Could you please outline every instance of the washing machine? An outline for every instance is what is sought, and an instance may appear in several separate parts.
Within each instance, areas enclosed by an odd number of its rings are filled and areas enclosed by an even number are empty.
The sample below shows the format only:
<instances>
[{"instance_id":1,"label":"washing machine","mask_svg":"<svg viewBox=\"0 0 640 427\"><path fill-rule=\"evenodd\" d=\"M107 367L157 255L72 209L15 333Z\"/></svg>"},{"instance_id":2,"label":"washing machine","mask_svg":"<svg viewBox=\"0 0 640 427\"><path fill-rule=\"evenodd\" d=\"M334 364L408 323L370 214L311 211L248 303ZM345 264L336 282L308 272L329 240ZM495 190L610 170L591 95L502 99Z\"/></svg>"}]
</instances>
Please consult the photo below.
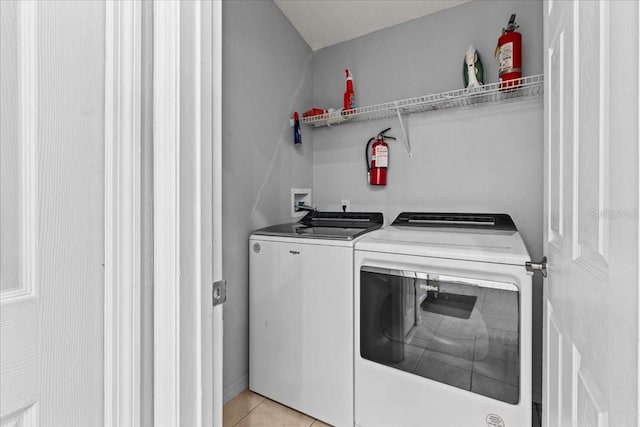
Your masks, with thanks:
<instances>
[{"instance_id":1,"label":"washing machine","mask_svg":"<svg viewBox=\"0 0 640 427\"><path fill-rule=\"evenodd\" d=\"M525 264L530 258L522 238L511 218L507 214L401 213L390 226L367 235L355 244L354 266L355 280L354 332L355 424L361 427L413 426L478 427L531 427L532 274L525 271Z\"/></svg>"},{"instance_id":2,"label":"washing machine","mask_svg":"<svg viewBox=\"0 0 640 427\"><path fill-rule=\"evenodd\" d=\"M249 388L260 394L334 426L353 426L354 413L353 384L353 276L353 248L358 239L383 225L383 217L381 213L327 212L310 211L300 222L277 225L254 231L250 238L249 347Z\"/></svg>"}]
</instances>

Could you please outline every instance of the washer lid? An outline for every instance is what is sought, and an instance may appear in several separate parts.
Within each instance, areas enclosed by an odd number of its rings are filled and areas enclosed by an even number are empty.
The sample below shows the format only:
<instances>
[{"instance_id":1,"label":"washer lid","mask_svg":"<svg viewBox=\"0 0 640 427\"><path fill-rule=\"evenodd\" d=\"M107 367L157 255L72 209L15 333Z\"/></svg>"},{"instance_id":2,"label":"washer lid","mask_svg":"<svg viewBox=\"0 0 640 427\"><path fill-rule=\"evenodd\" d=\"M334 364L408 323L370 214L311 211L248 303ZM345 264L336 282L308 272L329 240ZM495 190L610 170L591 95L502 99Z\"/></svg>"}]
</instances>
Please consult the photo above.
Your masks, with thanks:
<instances>
[{"instance_id":1,"label":"washer lid","mask_svg":"<svg viewBox=\"0 0 640 427\"><path fill-rule=\"evenodd\" d=\"M314 211L309 213L297 223L291 223L276 225L256 230L252 234L257 235L276 236L287 237L321 239L348 240L352 240L361 235L381 227L383 223L383 217L381 213L358 212L326 212Z\"/></svg>"},{"instance_id":2,"label":"washer lid","mask_svg":"<svg viewBox=\"0 0 640 427\"><path fill-rule=\"evenodd\" d=\"M357 242L355 246L356 250L409 255L425 256L454 259L520 265L531 260L521 236L514 226L507 225L512 220L506 221L504 217L494 222L498 225L489 227L486 223L473 227L457 213L453 224L445 224L442 219L425 219L431 214L421 214L423 220L411 225L409 221L397 221L402 217L407 219L407 213L402 213L393 225L370 233ZM479 218L486 222L486 217L492 214L469 214L474 217ZM453 214L437 214L443 217Z\"/></svg>"},{"instance_id":3,"label":"washer lid","mask_svg":"<svg viewBox=\"0 0 640 427\"><path fill-rule=\"evenodd\" d=\"M416 227L439 228L455 228L516 231L517 229L510 216L506 214L484 213L451 213L435 212L431 213L415 212L404 212L399 214L392 224L401 226Z\"/></svg>"}]
</instances>

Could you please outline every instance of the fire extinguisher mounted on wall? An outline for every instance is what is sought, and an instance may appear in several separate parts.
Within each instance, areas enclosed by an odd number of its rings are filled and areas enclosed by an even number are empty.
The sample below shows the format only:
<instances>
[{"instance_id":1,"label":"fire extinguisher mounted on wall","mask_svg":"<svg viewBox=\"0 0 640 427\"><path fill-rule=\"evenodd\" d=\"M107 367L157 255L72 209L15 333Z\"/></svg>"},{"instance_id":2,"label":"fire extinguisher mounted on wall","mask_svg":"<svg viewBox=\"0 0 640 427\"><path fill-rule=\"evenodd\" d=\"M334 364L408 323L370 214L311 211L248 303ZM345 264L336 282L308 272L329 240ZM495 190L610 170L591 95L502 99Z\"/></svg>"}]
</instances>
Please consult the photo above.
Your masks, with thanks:
<instances>
[{"instance_id":1,"label":"fire extinguisher mounted on wall","mask_svg":"<svg viewBox=\"0 0 640 427\"><path fill-rule=\"evenodd\" d=\"M390 136L384 134L392 128L387 128L379 133L376 137L370 138L366 145L365 156L368 174L367 175L369 185L386 185L387 178L388 158L389 154L388 145L385 141L385 139L395 140L397 138ZM371 145L371 159L369 157L369 151ZM371 144L374 140L375 141L372 146Z\"/></svg>"}]
</instances>

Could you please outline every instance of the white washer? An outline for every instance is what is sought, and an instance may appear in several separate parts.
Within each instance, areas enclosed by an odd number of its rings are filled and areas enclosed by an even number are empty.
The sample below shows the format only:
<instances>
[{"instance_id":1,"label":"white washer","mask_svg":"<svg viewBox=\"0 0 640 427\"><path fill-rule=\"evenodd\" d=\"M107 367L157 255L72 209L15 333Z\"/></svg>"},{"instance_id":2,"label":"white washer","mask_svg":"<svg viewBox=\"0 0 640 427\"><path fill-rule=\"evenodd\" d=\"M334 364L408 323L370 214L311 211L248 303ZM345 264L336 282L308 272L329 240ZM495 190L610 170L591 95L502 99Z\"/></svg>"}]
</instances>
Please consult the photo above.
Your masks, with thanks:
<instances>
[{"instance_id":1,"label":"white washer","mask_svg":"<svg viewBox=\"0 0 640 427\"><path fill-rule=\"evenodd\" d=\"M250 283L249 312L250 318L249 381L251 390L335 426L353 426L353 408L353 246L358 237L383 225L382 214L312 212L297 223L279 225L255 231L250 238Z\"/></svg>"},{"instance_id":2,"label":"white washer","mask_svg":"<svg viewBox=\"0 0 640 427\"><path fill-rule=\"evenodd\" d=\"M530 258L521 236L508 215L482 214L403 213L387 228L370 233L356 243L355 252L355 424L362 427L389 426L450 426L525 427L531 425L532 273L526 273L525 264Z\"/></svg>"}]
</instances>

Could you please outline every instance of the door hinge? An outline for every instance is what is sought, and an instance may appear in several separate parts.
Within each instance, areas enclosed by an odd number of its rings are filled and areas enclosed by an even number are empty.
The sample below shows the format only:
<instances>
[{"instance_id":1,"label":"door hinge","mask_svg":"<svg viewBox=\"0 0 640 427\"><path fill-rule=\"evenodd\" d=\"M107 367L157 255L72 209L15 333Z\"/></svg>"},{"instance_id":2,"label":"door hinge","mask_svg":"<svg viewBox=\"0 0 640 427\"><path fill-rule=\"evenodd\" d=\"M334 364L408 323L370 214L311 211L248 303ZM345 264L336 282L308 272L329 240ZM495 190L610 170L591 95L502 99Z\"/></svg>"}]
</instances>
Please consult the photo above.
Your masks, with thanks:
<instances>
[{"instance_id":1,"label":"door hinge","mask_svg":"<svg viewBox=\"0 0 640 427\"><path fill-rule=\"evenodd\" d=\"M218 305L223 304L226 300L226 280L221 280L213 283L212 288L212 304L214 307Z\"/></svg>"},{"instance_id":2,"label":"door hinge","mask_svg":"<svg viewBox=\"0 0 640 427\"><path fill-rule=\"evenodd\" d=\"M546 278L547 276L547 257L543 256L542 260L538 263L528 262L525 263L525 267L528 273L529 272L541 271L543 277Z\"/></svg>"}]
</instances>

